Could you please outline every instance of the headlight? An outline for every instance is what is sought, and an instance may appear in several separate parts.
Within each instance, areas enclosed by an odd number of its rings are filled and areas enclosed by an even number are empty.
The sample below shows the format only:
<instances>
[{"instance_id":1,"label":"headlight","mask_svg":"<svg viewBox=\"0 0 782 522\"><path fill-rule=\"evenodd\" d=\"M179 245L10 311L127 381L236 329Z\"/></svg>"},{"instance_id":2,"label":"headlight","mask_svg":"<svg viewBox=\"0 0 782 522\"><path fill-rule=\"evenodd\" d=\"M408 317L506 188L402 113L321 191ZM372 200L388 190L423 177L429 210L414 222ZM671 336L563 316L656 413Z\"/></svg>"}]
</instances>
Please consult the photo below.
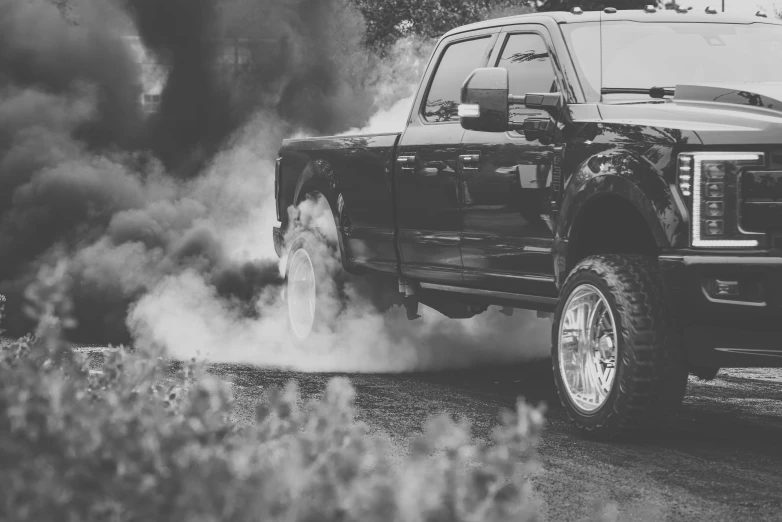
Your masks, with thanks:
<instances>
[{"instance_id":1,"label":"headlight","mask_svg":"<svg viewBox=\"0 0 782 522\"><path fill-rule=\"evenodd\" d=\"M683 196L692 199L692 246L710 248L752 248L760 246L756 239L747 239L747 235L739 227L739 211L740 207L738 185L741 172L748 167L763 166L765 157L763 153L696 152L679 155L677 174L679 189Z\"/></svg>"}]
</instances>

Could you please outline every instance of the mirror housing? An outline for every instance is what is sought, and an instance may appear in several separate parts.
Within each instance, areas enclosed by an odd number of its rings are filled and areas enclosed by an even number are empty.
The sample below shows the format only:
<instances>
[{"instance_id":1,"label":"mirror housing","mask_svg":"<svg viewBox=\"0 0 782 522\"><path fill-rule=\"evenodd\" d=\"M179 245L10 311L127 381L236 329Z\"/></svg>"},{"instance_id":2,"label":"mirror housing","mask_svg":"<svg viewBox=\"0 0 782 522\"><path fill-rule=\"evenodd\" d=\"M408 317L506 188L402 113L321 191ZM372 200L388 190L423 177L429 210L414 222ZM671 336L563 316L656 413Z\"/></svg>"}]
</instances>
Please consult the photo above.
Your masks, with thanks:
<instances>
[{"instance_id":1,"label":"mirror housing","mask_svg":"<svg viewBox=\"0 0 782 522\"><path fill-rule=\"evenodd\" d=\"M473 71L463 84L461 92L461 104L458 110L461 124L464 129L488 132L504 132L510 129L509 122L509 80L508 71L503 68L480 68Z\"/></svg>"},{"instance_id":2,"label":"mirror housing","mask_svg":"<svg viewBox=\"0 0 782 522\"><path fill-rule=\"evenodd\" d=\"M508 71L503 68L480 68L473 71L463 84L461 92L461 103L458 110L461 125L464 129L488 132L504 132L517 128L532 131L526 124L514 125L510 124L510 105L522 105L529 109L543 110L554 114L558 114L563 105L564 99L561 93L531 93L521 96L509 95L509 78ZM538 126L535 130L537 134L547 131ZM546 124L545 129L551 127Z\"/></svg>"}]
</instances>

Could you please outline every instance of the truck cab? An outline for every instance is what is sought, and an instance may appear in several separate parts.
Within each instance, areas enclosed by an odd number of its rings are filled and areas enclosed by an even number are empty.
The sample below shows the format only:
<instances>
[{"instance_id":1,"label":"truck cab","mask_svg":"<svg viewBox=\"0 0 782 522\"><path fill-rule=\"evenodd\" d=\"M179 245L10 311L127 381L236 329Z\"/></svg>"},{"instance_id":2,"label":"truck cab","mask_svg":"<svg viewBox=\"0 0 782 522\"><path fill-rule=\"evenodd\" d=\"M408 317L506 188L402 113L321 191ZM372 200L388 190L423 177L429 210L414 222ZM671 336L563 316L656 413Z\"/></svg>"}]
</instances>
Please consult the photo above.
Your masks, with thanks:
<instances>
[{"instance_id":1,"label":"truck cab","mask_svg":"<svg viewBox=\"0 0 782 522\"><path fill-rule=\"evenodd\" d=\"M714 11L659 10L650 6L641 11L616 11L541 13L491 20L455 29L440 39L425 72L403 133L284 141L276 176L279 228L275 232L278 252L290 260L309 243L291 235L288 209L317 194L331 210L336 230L335 248L343 269L351 273L384 273L395 277L414 318L417 303L429 304L452 317L467 317L493 304L553 313L552 362L561 400L574 423L590 435L611 438L666 420L683 399L688 373L712 377L721 366L782 366L782 68L782 23L764 15L734 18ZM307 300L292 298L293 315ZM291 296L308 285L295 279Z\"/></svg>"}]
</instances>

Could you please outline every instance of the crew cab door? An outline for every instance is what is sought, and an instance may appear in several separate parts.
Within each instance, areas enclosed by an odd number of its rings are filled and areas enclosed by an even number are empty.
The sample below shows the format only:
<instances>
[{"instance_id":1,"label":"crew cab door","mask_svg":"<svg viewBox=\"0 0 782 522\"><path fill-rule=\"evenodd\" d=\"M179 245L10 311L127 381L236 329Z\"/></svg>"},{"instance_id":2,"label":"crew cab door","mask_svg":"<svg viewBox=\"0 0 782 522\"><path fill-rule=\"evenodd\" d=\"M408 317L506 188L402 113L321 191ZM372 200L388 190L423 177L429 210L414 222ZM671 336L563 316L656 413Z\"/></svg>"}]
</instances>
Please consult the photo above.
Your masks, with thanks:
<instances>
[{"instance_id":1,"label":"crew cab door","mask_svg":"<svg viewBox=\"0 0 782 522\"><path fill-rule=\"evenodd\" d=\"M458 159L464 131L459 122L458 111L462 83L473 69L487 65L498 31L493 29L453 36L442 40L426 73L419 93L416 98L408 125L399 143L395 172L398 236L402 273L408 277L425 280L458 283L463 282L460 240L462 229L462 215Z\"/></svg>"},{"instance_id":2,"label":"crew cab door","mask_svg":"<svg viewBox=\"0 0 782 522\"><path fill-rule=\"evenodd\" d=\"M554 157L562 152L556 143L545 143L539 139L530 140L520 131L500 133L466 131L463 137L460 159L464 196L462 250L465 283L484 289L500 290L539 296L557 296L552 259L553 229L549 205ZM508 69L510 94L519 95L530 93L561 92L560 83L551 55L551 47L546 28L542 25L532 24L527 26L516 26L502 34L492 57L492 65ZM521 123L528 118L549 118L546 112L513 105L511 109L511 122Z\"/></svg>"}]
</instances>

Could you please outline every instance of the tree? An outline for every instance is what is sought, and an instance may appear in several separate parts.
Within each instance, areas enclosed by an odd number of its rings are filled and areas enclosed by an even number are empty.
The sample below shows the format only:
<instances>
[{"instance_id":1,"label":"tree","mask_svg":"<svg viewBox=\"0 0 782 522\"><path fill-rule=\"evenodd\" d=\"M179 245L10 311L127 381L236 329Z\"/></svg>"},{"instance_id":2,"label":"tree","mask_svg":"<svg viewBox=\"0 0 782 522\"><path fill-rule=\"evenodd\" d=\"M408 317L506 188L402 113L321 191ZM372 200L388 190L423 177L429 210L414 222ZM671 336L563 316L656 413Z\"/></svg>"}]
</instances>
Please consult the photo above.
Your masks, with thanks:
<instances>
[{"instance_id":1,"label":"tree","mask_svg":"<svg viewBox=\"0 0 782 522\"><path fill-rule=\"evenodd\" d=\"M497 16L523 13L535 11L569 11L574 7L580 7L585 10L600 10L610 6L619 9L641 9L650 4L660 7L677 4L664 0L503 0L499 1L485 0L350 0L360 10L367 23L366 41L372 47L381 47L394 41L400 37L412 34L430 38L435 38L455 27Z\"/></svg>"},{"instance_id":2,"label":"tree","mask_svg":"<svg viewBox=\"0 0 782 522\"><path fill-rule=\"evenodd\" d=\"M73 7L72 0L49 0L61 13L63 17L70 23L75 24L76 22L73 12Z\"/></svg>"},{"instance_id":3,"label":"tree","mask_svg":"<svg viewBox=\"0 0 782 522\"><path fill-rule=\"evenodd\" d=\"M456 27L485 19L499 14L522 13L532 11L536 2L532 0L405 0L351 0L364 16L367 25L366 42L370 47L383 47L401 37L413 34L424 37L435 38Z\"/></svg>"},{"instance_id":4,"label":"tree","mask_svg":"<svg viewBox=\"0 0 782 522\"><path fill-rule=\"evenodd\" d=\"M647 5L661 6L662 3L657 0L547 0L537 7L538 11L569 11L574 7L581 7L584 11L595 10L601 10L607 7L613 7L617 9L642 9Z\"/></svg>"}]
</instances>

